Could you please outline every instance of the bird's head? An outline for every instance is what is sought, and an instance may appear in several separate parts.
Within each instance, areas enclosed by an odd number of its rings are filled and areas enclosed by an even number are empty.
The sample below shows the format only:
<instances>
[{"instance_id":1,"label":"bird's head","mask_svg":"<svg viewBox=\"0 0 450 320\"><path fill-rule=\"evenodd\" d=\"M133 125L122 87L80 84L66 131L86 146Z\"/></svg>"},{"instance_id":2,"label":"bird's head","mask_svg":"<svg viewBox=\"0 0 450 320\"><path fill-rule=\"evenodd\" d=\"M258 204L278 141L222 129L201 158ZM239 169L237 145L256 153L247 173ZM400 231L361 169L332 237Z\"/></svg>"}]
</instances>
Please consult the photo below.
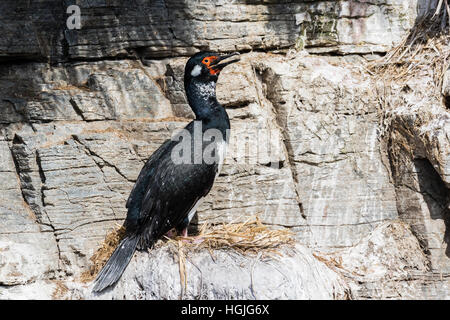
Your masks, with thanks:
<instances>
[{"instance_id":1,"label":"bird's head","mask_svg":"<svg viewBox=\"0 0 450 320\"><path fill-rule=\"evenodd\" d=\"M192 80L200 82L210 82L212 81L217 82L218 76L223 68L228 65L235 62L239 61L239 58L230 60L230 58L235 57L239 55L237 52L232 54L222 55L218 53L210 52L198 52L188 60L185 69L185 83L188 83Z\"/></svg>"}]
</instances>

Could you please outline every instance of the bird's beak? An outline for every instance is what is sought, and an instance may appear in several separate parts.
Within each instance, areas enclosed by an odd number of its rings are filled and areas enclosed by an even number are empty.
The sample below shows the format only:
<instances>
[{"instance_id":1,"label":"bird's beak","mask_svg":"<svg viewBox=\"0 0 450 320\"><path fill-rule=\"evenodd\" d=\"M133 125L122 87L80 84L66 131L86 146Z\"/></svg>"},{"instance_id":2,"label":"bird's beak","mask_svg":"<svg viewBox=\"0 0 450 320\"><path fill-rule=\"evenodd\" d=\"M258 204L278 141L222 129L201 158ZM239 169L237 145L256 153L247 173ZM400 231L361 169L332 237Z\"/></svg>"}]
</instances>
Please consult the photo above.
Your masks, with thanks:
<instances>
[{"instance_id":1,"label":"bird's beak","mask_svg":"<svg viewBox=\"0 0 450 320\"><path fill-rule=\"evenodd\" d=\"M227 62L219 63L229 58L241 55L237 52L234 52L234 53L222 56L219 56L218 58L211 62L210 67L216 70L221 70L226 66L233 63L240 61L240 57L236 57L238 58Z\"/></svg>"}]
</instances>

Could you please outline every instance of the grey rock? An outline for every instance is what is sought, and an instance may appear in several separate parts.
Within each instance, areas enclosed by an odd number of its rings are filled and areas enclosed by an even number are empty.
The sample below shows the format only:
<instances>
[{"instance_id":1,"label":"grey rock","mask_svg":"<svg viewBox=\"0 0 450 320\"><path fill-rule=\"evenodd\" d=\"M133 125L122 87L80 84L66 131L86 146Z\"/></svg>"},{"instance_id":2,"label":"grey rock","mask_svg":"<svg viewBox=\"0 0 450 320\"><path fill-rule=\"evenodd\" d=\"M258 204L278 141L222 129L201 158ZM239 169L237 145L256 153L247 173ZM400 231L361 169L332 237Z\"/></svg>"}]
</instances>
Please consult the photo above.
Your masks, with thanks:
<instances>
[{"instance_id":1,"label":"grey rock","mask_svg":"<svg viewBox=\"0 0 450 320\"><path fill-rule=\"evenodd\" d=\"M0 199L0 212L2 219L0 226L0 286L12 286L31 283L37 280L52 278L58 273L59 269L58 247L52 232L38 223L34 212L27 204L22 197L19 178L18 178L11 153L7 143L3 141L0 144L0 171L3 177L0 187L1 194Z\"/></svg>"},{"instance_id":2,"label":"grey rock","mask_svg":"<svg viewBox=\"0 0 450 320\"><path fill-rule=\"evenodd\" d=\"M434 114L425 109L421 109L420 113L413 109L394 110L391 135L392 143L390 147L392 165L396 168L394 172L394 181L396 186L397 202L400 217L409 223L417 234L425 250L429 253L433 270L447 273L450 269L449 248L449 238L448 234L450 209L449 204L450 195L448 182L449 142L448 134L449 130L448 113L442 109L440 113Z\"/></svg>"},{"instance_id":3,"label":"grey rock","mask_svg":"<svg viewBox=\"0 0 450 320\"><path fill-rule=\"evenodd\" d=\"M260 53L242 55L242 61L224 72L218 85L219 99L227 107L232 123L230 146L222 172L210 194L198 210L197 224L239 221L258 214L264 223L291 228L295 231L298 242L323 253L354 247L368 234L398 216L397 211L403 212L401 192L390 180L390 172L381 140L376 101L370 90L373 84L367 76L358 72L358 62L349 63L339 59L296 54L292 58ZM41 64L27 64L26 68L44 68L40 75L75 87L90 78L89 67L95 74L113 72L119 83L127 83L129 76L125 73L145 75L156 91L156 96L149 96L155 109L131 120L121 104L115 104L115 118L108 121L108 105L97 104L95 113L81 107L73 119L68 112L64 116L71 121L55 121L44 123L34 120L29 124L9 118L13 124L5 127L3 144L10 156L5 161L9 172L17 172L14 198L34 214L33 228L41 228L53 243L53 261L45 264L49 271L40 278L29 272L28 282L62 280L68 288L67 298L85 298L88 294L76 280L90 265L89 259L107 233L125 217L124 203L141 167L152 152L189 120L183 118L159 119L161 113L190 116L182 91L181 75L185 57L160 61L147 61L145 67L126 60L115 62L72 63L49 70ZM435 272L447 264L441 245L435 243L429 251L438 250L431 255L432 272L422 271L430 286L446 283L433 278ZM115 84L106 76L96 78L91 85L92 91L113 97ZM380 297L373 289L384 284L367 280L364 288L352 287L356 297ZM248 153L243 159L239 149L241 145L257 146L256 151L264 150L263 145L273 152L266 154ZM102 101L108 98L97 98L82 87L73 89L87 101ZM132 298L131 290L123 283L111 297ZM285 296L273 293L275 297L316 297L309 292L296 292L292 287ZM136 266L125 279L148 263L144 253L131 262ZM45 90L51 95L60 95L70 100L71 93L48 85ZM148 284L139 297L158 298ZM419 238L429 236L413 222L413 229ZM140 98L129 87L128 99L138 103ZM263 133L263 144L251 139L254 132ZM429 294L436 298L445 294L445 287ZM213 297L221 297L234 291L228 287ZM442 225L436 230L437 240L446 232ZM413 254L422 255L422 248L415 248ZM19 285L19 277L7 280ZM18 231L24 227L14 218ZM193 290L190 297L197 297L199 293ZM13 257L7 256L4 261L15 261ZM23 295L31 292L22 287ZM94 113L100 117L89 119Z\"/></svg>"},{"instance_id":4,"label":"grey rock","mask_svg":"<svg viewBox=\"0 0 450 320\"><path fill-rule=\"evenodd\" d=\"M273 254L248 256L227 250L214 251L213 255L206 249L190 253L186 257L186 274L187 284L185 288L181 279L175 245L166 245L146 253L138 253L126 270L117 286L97 295L89 294L85 297L95 299L244 299L344 299L348 296L347 288L338 274L331 270L323 263L315 259L310 250L302 246L289 247L278 250L281 255ZM89 292L91 286L74 291Z\"/></svg>"},{"instance_id":5,"label":"grey rock","mask_svg":"<svg viewBox=\"0 0 450 320\"><path fill-rule=\"evenodd\" d=\"M68 292L66 288L61 282L45 280L40 281L36 281L26 285L17 285L11 286L1 287L0 294L0 299L7 300L22 300L25 298L36 300L46 300L57 299L65 293Z\"/></svg>"},{"instance_id":6,"label":"grey rock","mask_svg":"<svg viewBox=\"0 0 450 320\"><path fill-rule=\"evenodd\" d=\"M413 25L416 18L423 13L430 1L419 0L409 1L404 0L367 2L347 1L288 1L281 3L274 1L226 1L212 2L204 0L192 2L181 0L136 1L131 5L124 6L120 0L109 1L107 6L103 2L81 1L75 3L80 7L81 29L69 29L65 22L70 18L66 11L73 2L52 0L34 2L6 0L1 3L0 59L30 59L56 62L71 59L94 59L108 57L164 57L176 55L189 55L201 48L206 49L224 51L285 48L293 45L309 47L313 52L361 53L384 52L400 41Z\"/></svg>"},{"instance_id":7,"label":"grey rock","mask_svg":"<svg viewBox=\"0 0 450 320\"><path fill-rule=\"evenodd\" d=\"M143 65L135 61L125 61L105 62L68 64L63 67L50 67L45 64L26 63L22 65L3 68L0 74L0 93L3 97L0 103L0 108L7 110L0 117L0 123L8 123L24 121L36 122L66 120L83 120L87 121L144 118L150 118L155 119L171 117L172 113L170 103L163 95L158 85L147 72ZM31 80L29 74L33 74Z\"/></svg>"},{"instance_id":8,"label":"grey rock","mask_svg":"<svg viewBox=\"0 0 450 320\"><path fill-rule=\"evenodd\" d=\"M371 234L364 238L354 247L335 252L330 255L333 259L328 260L327 265L333 265L333 270L340 272L345 277L351 280L349 284L354 298L361 299L425 299L429 298L446 299L450 298L449 275L430 272L429 260L422 250L418 240L413 234L410 227L402 221L391 221L378 226Z\"/></svg>"},{"instance_id":9,"label":"grey rock","mask_svg":"<svg viewBox=\"0 0 450 320\"><path fill-rule=\"evenodd\" d=\"M265 60L261 59L257 67L266 89L265 95L276 111L276 121L283 130L283 134L299 200L303 206L306 223L296 228L301 242L325 251L337 248L353 246L365 235L381 223L397 217L395 191L389 180L389 173L385 167L380 150L377 103L371 91L371 80L358 74L357 66L349 67L336 66L331 59L304 55L288 61L281 59Z\"/></svg>"}]
</instances>

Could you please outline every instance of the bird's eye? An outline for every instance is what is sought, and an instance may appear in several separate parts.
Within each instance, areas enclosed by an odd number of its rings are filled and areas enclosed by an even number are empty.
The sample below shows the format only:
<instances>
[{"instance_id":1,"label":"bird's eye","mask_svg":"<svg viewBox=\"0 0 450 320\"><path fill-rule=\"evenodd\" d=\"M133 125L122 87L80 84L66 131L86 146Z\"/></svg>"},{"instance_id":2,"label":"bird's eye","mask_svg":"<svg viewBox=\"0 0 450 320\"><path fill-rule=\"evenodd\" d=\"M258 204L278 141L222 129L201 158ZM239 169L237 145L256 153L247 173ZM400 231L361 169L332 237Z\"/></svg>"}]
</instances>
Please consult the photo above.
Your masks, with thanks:
<instances>
[{"instance_id":1,"label":"bird's eye","mask_svg":"<svg viewBox=\"0 0 450 320\"><path fill-rule=\"evenodd\" d=\"M207 63L210 61L207 59L205 59L204 62Z\"/></svg>"}]
</instances>

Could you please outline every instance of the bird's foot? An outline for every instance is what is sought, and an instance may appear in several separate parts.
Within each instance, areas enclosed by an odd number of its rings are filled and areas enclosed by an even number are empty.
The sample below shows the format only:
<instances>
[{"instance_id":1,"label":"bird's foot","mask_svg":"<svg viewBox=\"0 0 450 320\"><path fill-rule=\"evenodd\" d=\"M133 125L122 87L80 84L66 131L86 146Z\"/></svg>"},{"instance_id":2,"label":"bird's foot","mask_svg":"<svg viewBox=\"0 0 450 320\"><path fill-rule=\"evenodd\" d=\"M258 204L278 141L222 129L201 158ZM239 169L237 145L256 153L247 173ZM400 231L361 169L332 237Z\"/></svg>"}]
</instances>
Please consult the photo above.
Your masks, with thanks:
<instances>
[{"instance_id":1,"label":"bird's foot","mask_svg":"<svg viewBox=\"0 0 450 320\"><path fill-rule=\"evenodd\" d=\"M186 228L182 230L181 235L181 236L186 239L181 240L186 243L192 243L197 244L203 242L204 240L203 238L199 236L193 237L188 237L188 229Z\"/></svg>"},{"instance_id":2,"label":"bird's foot","mask_svg":"<svg viewBox=\"0 0 450 320\"><path fill-rule=\"evenodd\" d=\"M165 234L166 237L172 239L178 238L176 237L179 236L183 239L180 240L185 243L197 244L203 242L204 240L202 237L198 236L189 236L188 233L188 229L187 228L183 229L179 234L177 231L178 230L172 229Z\"/></svg>"},{"instance_id":3,"label":"bird's foot","mask_svg":"<svg viewBox=\"0 0 450 320\"><path fill-rule=\"evenodd\" d=\"M198 237L193 237L195 238L191 239L191 243L198 244L203 242L204 240L204 238L200 236L196 236Z\"/></svg>"}]
</instances>

